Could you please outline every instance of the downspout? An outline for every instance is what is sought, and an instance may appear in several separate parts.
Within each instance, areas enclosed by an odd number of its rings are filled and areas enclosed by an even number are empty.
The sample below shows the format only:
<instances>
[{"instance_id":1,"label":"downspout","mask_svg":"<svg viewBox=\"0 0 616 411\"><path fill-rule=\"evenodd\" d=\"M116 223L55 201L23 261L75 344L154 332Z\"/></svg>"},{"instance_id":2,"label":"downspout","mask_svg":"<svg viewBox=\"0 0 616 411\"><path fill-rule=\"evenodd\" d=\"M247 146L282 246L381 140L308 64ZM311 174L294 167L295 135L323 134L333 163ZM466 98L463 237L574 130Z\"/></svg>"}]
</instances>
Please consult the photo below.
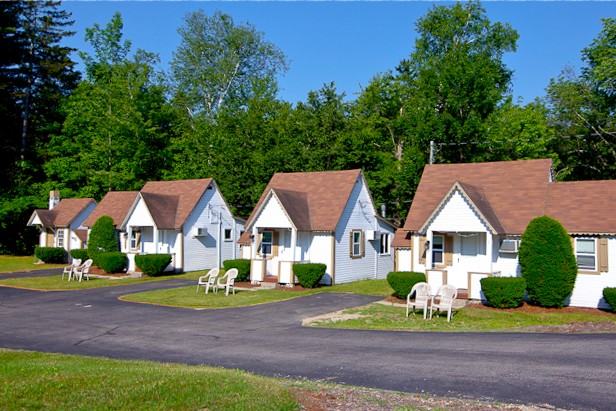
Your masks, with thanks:
<instances>
[{"instance_id":1,"label":"downspout","mask_svg":"<svg viewBox=\"0 0 616 411\"><path fill-rule=\"evenodd\" d=\"M222 233L221 235L222 225L222 215L221 211L219 211L218 220L218 227L217 252L217 267L221 267L222 266L221 243Z\"/></svg>"},{"instance_id":2,"label":"downspout","mask_svg":"<svg viewBox=\"0 0 616 411\"><path fill-rule=\"evenodd\" d=\"M375 240L374 241L373 248L375 252L374 276L374 280L378 278L378 270L379 248L376 247L377 243L380 247L380 238L379 236L379 240L376 240L378 229L378 223L376 217L374 219Z\"/></svg>"}]
</instances>

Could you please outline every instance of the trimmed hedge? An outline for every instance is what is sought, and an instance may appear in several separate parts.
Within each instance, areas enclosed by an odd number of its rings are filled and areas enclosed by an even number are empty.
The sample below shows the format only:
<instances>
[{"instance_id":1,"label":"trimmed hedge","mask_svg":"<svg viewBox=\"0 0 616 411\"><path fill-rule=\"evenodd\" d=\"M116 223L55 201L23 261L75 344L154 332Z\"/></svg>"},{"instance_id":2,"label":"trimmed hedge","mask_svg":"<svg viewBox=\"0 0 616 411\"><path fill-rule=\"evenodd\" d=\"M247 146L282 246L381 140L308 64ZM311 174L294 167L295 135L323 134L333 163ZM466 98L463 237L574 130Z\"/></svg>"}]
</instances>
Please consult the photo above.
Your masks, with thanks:
<instances>
[{"instance_id":1,"label":"trimmed hedge","mask_svg":"<svg viewBox=\"0 0 616 411\"><path fill-rule=\"evenodd\" d=\"M80 260L85 261L89 258L87 249L75 249L70 251L70 254L73 259L82 259Z\"/></svg>"},{"instance_id":2,"label":"trimmed hedge","mask_svg":"<svg viewBox=\"0 0 616 411\"><path fill-rule=\"evenodd\" d=\"M315 288L321 279L324 275L326 270L326 265L319 263L305 263L303 264L293 264L293 272L302 287L307 288Z\"/></svg>"},{"instance_id":3,"label":"trimmed hedge","mask_svg":"<svg viewBox=\"0 0 616 411\"><path fill-rule=\"evenodd\" d=\"M522 304L526 289L526 281L520 277L488 277L480 280L482 291L487 301L487 305L497 308L513 308L518 307Z\"/></svg>"},{"instance_id":4,"label":"trimmed hedge","mask_svg":"<svg viewBox=\"0 0 616 411\"><path fill-rule=\"evenodd\" d=\"M414 272L404 272L392 272L388 273L387 277L387 281L394 291L392 295L398 298L405 299L410 292L413 286L417 283L422 282L426 282L426 278L424 273Z\"/></svg>"},{"instance_id":5,"label":"trimmed hedge","mask_svg":"<svg viewBox=\"0 0 616 411\"><path fill-rule=\"evenodd\" d=\"M61 247L35 247L35 254L36 258L37 258L45 263L55 264L65 262L66 255L66 251Z\"/></svg>"},{"instance_id":6,"label":"trimmed hedge","mask_svg":"<svg viewBox=\"0 0 616 411\"><path fill-rule=\"evenodd\" d=\"M135 264L143 273L148 276L157 276L162 275L165 269L171 262L172 258L172 254L139 254L135 256Z\"/></svg>"},{"instance_id":7,"label":"trimmed hedge","mask_svg":"<svg viewBox=\"0 0 616 411\"><path fill-rule=\"evenodd\" d=\"M612 312L616 313L616 288L610 287L608 287L603 289L603 295L607 303L611 306L612 310Z\"/></svg>"},{"instance_id":8,"label":"trimmed hedge","mask_svg":"<svg viewBox=\"0 0 616 411\"><path fill-rule=\"evenodd\" d=\"M231 270L229 269L236 268L238 271L238 276L236 279L237 282L248 281L250 278L250 260L246 259L236 259L232 260L227 260L222 263L226 271Z\"/></svg>"},{"instance_id":9,"label":"trimmed hedge","mask_svg":"<svg viewBox=\"0 0 616 411\"><path fill-rule=\"evenodd\" d=\"M522 236L518 257L522 276L526 281L529 300L542 307L563 307L567 298L573 290L578 270L576 259L573 250L570 237L562 225L556 220L547 216L542 216L534 219L530 222Z\"/></svg>"},{"instance_id":10,"label":"trimmed hedge","mask_svg":"<svg viewBox=\"0 0 616 411\"><path fill-rule=\"evenodd\" d=\"M104 270L108 274L114 273L118 273L123 272L127 265L127 258L125 253L117 252L107 252L98 254L98 266Z\"/></svg>"}]
</instances>

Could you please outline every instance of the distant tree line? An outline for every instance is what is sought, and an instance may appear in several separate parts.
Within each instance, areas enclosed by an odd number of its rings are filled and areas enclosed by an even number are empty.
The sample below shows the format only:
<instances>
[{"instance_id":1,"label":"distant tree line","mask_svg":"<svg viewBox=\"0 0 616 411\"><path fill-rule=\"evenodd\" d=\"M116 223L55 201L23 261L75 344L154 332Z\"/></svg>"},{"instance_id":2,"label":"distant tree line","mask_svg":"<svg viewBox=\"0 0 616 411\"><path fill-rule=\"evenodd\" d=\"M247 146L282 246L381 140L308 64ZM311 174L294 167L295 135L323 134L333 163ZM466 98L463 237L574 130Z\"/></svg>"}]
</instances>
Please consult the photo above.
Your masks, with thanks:
<instances>
[{"instance_id":1,"label":"distant tree line","mask_svg":"<svg viewBox=\"0 0 616 411\"><path fill-rule=\"evenodd\" d=\"M63 197L93 197L98 201L110 190L139 190L146 181L214 177L237 215L248 215L273 173L363 168L376 203L387 203L388 216L401 223L430 154L430 141L435 141L434 161L440 163L552 158L559 180L616 178L616 128L614 124L616 69L616 20L604 18L602 30L582 52L584 65L579 73L568 67L547 85L545 97L522 106L511 96L513 72L503 62L503 55L517 51L518 34L509 24L490 21L479 1L435 6L416 22L417 38L406 59L385 73L377 73L352 101L330 83L308 93L306 100L294 104L278 98L278 80L290 65L284 53L251 24L234 22L231 16L220 12L209 15L200 10L187 15L180 29L181 41L167 72L157 72L158 55L141 49L133 52L130 41L123 38L123 22L119 12L104 26L96 24L85 32L94 53L78 52L84 64L84 73L76 72L70 49L61 45L63 37L72 36L70 16L57 1L0 1L0 141L2 145L0 167L0 253L28 254L36 242L36 233L24 227L33 209L45 207L49 190L59 189Z\"/></svg>"}]
</instances>

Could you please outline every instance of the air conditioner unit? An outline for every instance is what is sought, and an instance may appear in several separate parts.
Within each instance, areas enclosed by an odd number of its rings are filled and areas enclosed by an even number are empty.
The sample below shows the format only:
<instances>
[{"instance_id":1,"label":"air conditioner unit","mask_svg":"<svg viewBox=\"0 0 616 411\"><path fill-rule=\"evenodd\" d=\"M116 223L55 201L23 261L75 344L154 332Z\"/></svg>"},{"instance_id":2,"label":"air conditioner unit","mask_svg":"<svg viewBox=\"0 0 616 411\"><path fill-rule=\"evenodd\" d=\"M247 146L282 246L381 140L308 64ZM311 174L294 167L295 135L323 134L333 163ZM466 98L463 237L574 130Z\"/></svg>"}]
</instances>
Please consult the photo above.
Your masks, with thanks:
<instances>
[{"instance_id":1,"label":"air conditioner unit","mask_svg":"<svg viewBox=\"0 0 616 411\"><path fill-rule=\"evenodd\" d=\"M370 241L379 240L381 235L381 234L379 231L375 230L366 230L366 240Z\"/></svg>"},{"instance_id":2,"label":"air conditioner unit","mask_svg":"<svg viewBox=\"0 0 616 411\"><path fill-rule=\"evenodd\" d=\"M205 227L195 227L194 230L194 236L197 237L202 237L207 235L207 228Z\"/></svg>"},{"instance_id":3,"label":"air conditioner unit","mask_svg":"<svg viewBox=\"0 0 616 411\"><path fill-rule=\"evenodd\" d=\"M501 253L509 253L513 254L518 253L519 244L519 240L515 239L503 239L500 244L499 251Z\"/></svg>"}]
</instances>

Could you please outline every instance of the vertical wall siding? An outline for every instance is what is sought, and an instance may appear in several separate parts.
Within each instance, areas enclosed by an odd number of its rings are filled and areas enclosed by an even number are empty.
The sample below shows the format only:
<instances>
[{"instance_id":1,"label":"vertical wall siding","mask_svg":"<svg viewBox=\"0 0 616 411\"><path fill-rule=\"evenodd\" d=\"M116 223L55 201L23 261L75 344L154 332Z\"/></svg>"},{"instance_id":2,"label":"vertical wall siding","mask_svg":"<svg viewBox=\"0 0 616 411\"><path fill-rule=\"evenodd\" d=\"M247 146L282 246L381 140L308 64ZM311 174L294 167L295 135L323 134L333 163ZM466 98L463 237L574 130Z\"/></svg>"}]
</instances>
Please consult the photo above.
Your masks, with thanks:
<instances>
[{"instance_id":1,"label":"vertical wall siding","mask_svg":"<svg viewBox=\"0 0 616 411\"><path fill-rule=\"evenodd\" d=\"M331 284L332 265L331 234L329 233L313 233L310 235L309 250L309 261L312 263L320 263L326 265L326 272L321 281L322 284ZM307 243L309 239L302 235L301 243Z\"/></svg>"},{"instance_id":2,"label":"vertical wall siding","mask_svg":"<svg viewBox=\"0 0 616 411\"><path fill-rule=\"evenodd\" d=\"M430 223L429 229L433 231L446 232L485 232L489 230L473 209L469 202L464 198L458 190L455 190Z\"/></svg>"}]
</instances>

